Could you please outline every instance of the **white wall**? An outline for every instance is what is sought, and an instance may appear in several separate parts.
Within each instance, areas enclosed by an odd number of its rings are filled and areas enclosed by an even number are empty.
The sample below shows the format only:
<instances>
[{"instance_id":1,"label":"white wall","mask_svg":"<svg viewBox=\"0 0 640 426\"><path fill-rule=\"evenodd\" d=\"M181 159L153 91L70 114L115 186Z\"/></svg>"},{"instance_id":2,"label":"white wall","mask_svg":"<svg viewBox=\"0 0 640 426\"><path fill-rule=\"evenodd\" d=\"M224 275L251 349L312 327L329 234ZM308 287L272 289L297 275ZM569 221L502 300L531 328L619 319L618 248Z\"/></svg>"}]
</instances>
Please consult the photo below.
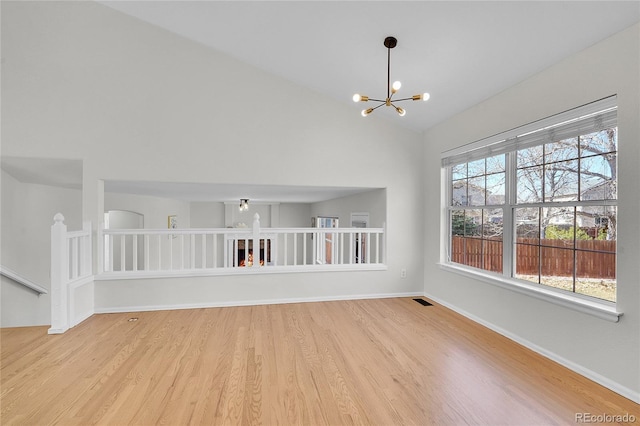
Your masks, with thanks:
<instances>
[{"instance_id":1,"label":"white wall","mask_svg":"<svg viewBox=\"0 0 640 426\"><path fill-rule=\"evenodd\" d=\"M191 215L189 202L160 197L113 193L104 193L104 208L105 212L111 210L125 210L138 213L144 215L144 228L149 229L168 229L168 215L177 215L178 228L190 228Z\"/></svg>"},{"instance_id":2,"label":"white wall","mask_svg":"<svg viewBox=\"0 0 640 426\"><path fill-rule=\"evenodd\" d=\"M2 235L0 264L45 288L50 290L50 253L51 245L50 238L54 215L59 212L63 213L69 231L82 229L82 192L78 190L25 183L20 182L2 170L1 181L2 212L1 229ZM38 295L27 288L3 277L0 296L1 302L1 310L0 323L2 327L50 324L50 294Z\"/></svg>"},{"instance_id":3,"label":"white wall","mask_svg":"<svg viewBox=\"0 0 640 426\"><path fill-rule=\"evenodd\" d=\"M83 217L98 222L103 212L101 182L111 180L139 180L161 182L179 182L366 187L387 188L388 262L390 270L364 274L342 273L270 276L254 275L231 279L216 277L194 280L167 280L128 282L96 282L96 309L122 309L139 303L129 292L147 294L150 299L138 301L147 306L211 302L287 298L328 298L344 296L408 294L422 291L422 274L400 279L401 266L421 271L421 244L416 236L422 228L422 146L420 134L398 127L381 116L363 120L351 107L328 98L238 62L229 57L93 2L11 2L2 4L3 155L83 158ZM153 285L174 288L149 295L144 290ZM324 165L336 164L329 174ZM240 162L247 173L238 173ZM245 114L247 108L260 113Z\"/></svg>"},{"instance_id":4,"label":"white wall","mask_svg":"<svg viewBox=\"0 0 640 426\"><path fill-rule=\"evenodd\" d=\"M378 228L382 227L386 220L386 189L375 189L358 194L311 204L311 216L320 216L339 217L339 227L351 227L351 213L362 212L368 212L370 215L369 227Z\"/></svg>"},{"instance_id":5,"label":"white wall","mask_svg":"<svg viewBox=\"0 0 640 426\"><path fill-rule=\"evenodd\" d=\"M426 217L440 218L440 168L438 152L442 152L610 95L617 94L619 105L619 206L618 227L623 231L618 233L618 308L625 313L617 324L553 304L442 270L438 268L440 243L437 237L440 231L438 220L426 221L425 274L425 293L457 309L510 334L635 400L640 401L640 277L640 222L638 218L640 202L638 183L640 179L639 82L639 26L637 25L575 55L433 128L425 135L424 143L433 150L424 156L426 199Z\"/></svg>"},{"instance_id":6,"label":"white wall","mask_svg":"<svg viewBox=\"0 0 640 426\"><path fill-rule=\"evenodd\" d=\"M190 222L192 228L225 228L225 205L221 202L190 202L190 211L191 217Z\"/></svg>"}]
</instances>

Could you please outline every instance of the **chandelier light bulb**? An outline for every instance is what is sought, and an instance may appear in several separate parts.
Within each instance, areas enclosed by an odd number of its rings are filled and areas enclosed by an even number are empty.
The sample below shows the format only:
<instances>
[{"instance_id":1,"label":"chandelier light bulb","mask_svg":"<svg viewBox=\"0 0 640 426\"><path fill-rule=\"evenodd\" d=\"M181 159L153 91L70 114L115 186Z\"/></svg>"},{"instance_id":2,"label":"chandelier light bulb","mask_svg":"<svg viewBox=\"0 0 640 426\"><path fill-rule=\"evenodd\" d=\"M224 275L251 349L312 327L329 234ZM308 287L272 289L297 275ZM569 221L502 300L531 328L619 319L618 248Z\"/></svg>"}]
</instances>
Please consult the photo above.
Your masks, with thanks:
<instances>
[{"instance_id":1,"label":"chandelier light bulb","mask_svg":"<svg viewBox=\"0 0 640 426\"><path fill-rule=\"evenodd\" d=\"M426 92L422 94L422 100L425 101L429 100L430 96L430 94Z\"/></svg>"},{"instance_id":2,"label":"chandelier light bulb","mask_svg":"<svg viewBox=\"0 0 640 426\"><path fill-rule=\"evenodd\" d=\"M354 102L359 102L361 100L361 96L358 94L354 94L352 99L353 99Z\"/></svg>"},{"instance_id":3,"label":"chandelier light bulb","mask_svg":"<svg viewBox=\"0 0 640 426\"><path fill-rule=\"evenodd\" d=\"M361 115L364 117L368 116L373 110L374 109L370 108L368 109L362 110Z\"/></svg>"},{"instance_id":4,"label":"chandelier light bulb","mask_svg":"<svg viewBox=\"0 0 640 426\"><path fill-rule=\"evenodd\" d=\"M401 85L402 85L400 81L395 81L392 85L392 92L394 93L398 91L401 87Z\"/></svg>"},{"instance_id":5,"label":"chandelier light bulb","mask_svg":"<svg viewBox=\"0 0 640 426\"><path fill-rule=\"evenodd\" d=\"M402 109L404 108L396 107L396 109L398 113L401 117L405 115L406 114L406 110Z\"/></svg>"}]
</instances>

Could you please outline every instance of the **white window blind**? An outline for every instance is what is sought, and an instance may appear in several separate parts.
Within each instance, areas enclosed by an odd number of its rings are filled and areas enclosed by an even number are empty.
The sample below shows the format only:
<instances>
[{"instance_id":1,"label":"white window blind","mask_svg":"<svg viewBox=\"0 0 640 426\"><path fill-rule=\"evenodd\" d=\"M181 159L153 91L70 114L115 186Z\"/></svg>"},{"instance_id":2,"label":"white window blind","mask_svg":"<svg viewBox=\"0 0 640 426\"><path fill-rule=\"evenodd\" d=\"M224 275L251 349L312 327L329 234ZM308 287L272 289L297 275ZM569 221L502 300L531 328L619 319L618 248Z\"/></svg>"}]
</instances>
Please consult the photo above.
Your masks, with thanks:
<instances>
[{"instance_id":1,"label":"white window blind","mask_svg":"<svg viewBox=\"0 0 640 426\"><path fill-rule=\"evenodd\" d=\"M617 125L617 97L614 95L519 127L454 149L441 153L442 166L446 167L517 150L549 142L558 141L606 129Z\"/></svg>"}]
</instances>

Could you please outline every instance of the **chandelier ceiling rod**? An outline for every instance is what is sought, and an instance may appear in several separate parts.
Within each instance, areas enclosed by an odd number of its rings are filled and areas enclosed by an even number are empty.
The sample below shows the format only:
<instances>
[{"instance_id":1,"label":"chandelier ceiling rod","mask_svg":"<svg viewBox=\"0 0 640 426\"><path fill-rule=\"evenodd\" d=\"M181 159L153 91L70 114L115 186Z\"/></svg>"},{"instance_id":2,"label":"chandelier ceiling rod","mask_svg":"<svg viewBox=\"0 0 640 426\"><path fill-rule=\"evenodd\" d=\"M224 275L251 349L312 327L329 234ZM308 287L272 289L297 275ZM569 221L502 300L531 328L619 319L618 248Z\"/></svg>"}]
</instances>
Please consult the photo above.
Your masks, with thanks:
<instances>
[{"instance_id":1,"label":"chandelier ceiling rod","mask_svg":"<svg viewBox=\"0 0 640 426\"><path fill-rule=\"evenodd\" d=\"M380 104L374 107L363 110L361 114L365 117L378 108L384 105L394 107L400 116L404 116L406 112L403 108L397 107L393 102L399 102L409 100L420 100L427 101L430 97L429 93L418 94L407 98L397 99L392 102L393 95L400 89L401 84L398 80L391 85L390 76L390 52L397 44L397 38L389 36L384 39L384 45L388 50L387 77L387 96L385 100L370 98L368 96L356 94L352 97L354 102L367 102L369 101L380 102Z\"/></svg>"}]
</instances>

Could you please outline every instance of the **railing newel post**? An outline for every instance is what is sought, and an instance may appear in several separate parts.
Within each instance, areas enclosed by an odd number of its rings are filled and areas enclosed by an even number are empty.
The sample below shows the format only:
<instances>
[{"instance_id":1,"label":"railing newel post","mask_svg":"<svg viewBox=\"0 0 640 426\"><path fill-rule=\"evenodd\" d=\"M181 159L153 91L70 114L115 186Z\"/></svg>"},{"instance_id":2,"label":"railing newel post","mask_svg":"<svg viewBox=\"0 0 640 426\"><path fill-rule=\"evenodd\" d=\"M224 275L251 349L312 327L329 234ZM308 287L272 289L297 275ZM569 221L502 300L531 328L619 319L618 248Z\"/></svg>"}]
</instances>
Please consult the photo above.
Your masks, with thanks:
<instances>
[{"instance_id":1,"label":"railing newel post","mask_svg":"<svg viewBox=\"0 0 640 426\"><path fill-rule=\"evenodd\" d=\"M59 334L63 333L69 329L68 300L68 291L69 257L66 234L68 229L64 223L64 217L61 213L57 213L54 217L54 223L51 228L51 323L51 327L48 331L48 334Z\"/></svg>"}]
</instances>

